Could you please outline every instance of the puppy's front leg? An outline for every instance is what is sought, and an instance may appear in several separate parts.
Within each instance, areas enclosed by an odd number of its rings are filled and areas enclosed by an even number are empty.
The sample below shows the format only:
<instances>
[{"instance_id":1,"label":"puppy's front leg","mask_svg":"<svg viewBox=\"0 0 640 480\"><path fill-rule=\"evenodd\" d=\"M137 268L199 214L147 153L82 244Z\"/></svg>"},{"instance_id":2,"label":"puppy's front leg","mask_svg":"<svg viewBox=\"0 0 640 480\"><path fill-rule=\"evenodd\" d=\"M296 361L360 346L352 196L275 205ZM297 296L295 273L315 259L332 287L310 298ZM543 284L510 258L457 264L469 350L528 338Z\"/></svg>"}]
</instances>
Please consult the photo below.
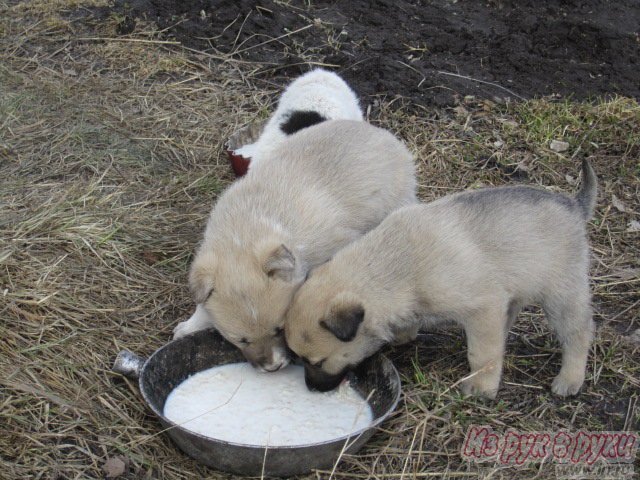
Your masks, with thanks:
<instances>
[{"instance_id":1,"label":"puppy's front leg","mask_svg":"<svg viewBox=\"0 0 640 480\"><path fill-rule=\"evenodd\" d=\"M461 383L461 390L468 395L477 395L492 399L496 397L499 386L502 371L506 337L505 333L505 314L497 309L489 309L469 319L468 318L464 325L467 338L468 354L471 376Z\"/></svg>"},{"instance_id":2,"label":"puppy's front leg","mask_svg":"<svg viewBox=\"0 0 640 480\"><path fill-rule=\"evenodd\" d=\"M410 342L416 339L420 326L416 324L417 325L412 325L407 328L394 331L394 338L391 345L402 345Z\"/></svg>"},{"instance_id":3,"label":"puppy's front leg","mask_svg":"<svg viewBox=\"0 0 640 480\"><path fill-rule=\"evenodd\" d=\"M194 313L188 320L181 322L174 328L173 332L174 334L173 339L177 339L194 332L214 327L213 321L208 313L202 305L198 304Z\"/></svg>"}]
</instances>

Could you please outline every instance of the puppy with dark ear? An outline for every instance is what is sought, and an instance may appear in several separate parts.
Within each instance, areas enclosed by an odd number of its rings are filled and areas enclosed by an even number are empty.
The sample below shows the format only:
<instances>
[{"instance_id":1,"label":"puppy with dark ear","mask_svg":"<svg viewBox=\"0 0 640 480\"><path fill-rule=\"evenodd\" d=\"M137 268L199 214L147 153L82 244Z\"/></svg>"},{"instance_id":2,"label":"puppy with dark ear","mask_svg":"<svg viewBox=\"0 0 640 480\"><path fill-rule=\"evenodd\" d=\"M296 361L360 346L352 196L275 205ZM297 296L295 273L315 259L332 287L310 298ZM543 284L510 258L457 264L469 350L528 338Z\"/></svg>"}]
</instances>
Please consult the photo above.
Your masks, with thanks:
<instances>
[{"instance_id":1,"label":"puppy with dark ear","mask_svg":"<svg viewBox=\"0 0 640 480\"><path fill-rule=\"evenodd\" d=\"M338 252L331 261L316 270L297 292L287 315L285 330L289 347L305 361L308 387L322 390L337 386L346 370L360 363L387 342L404 342L415 337L419 328L443 320L455 321L465 328L471 374L460 382L464 393L494 398L499 390L507 332L522 308L534 302L540 303L562 346L562 365L551 386L551 391L560 396L575 395L582 386L594 327L591 314L589 282L589 254L585 223L592 216L596 199L597 181L591 165L586 160L582 166L583 182L577 196L570 197L541 189L522 186L485 189L448 196L428 204L408 206L391 213L378 227Z\"/></svg>"},{"instance_id":2,"label":"puppy with dark ear","mask_svg":"<svg viewBox=\"0 0 640 480\"><path fill-rule=\"evenodd\" d=\"M320 326L332 333L338 339L343 342L350 342L355 338L358 328L364 319L365 313L364 309L361 304L357 303L334 305L331 309L328 316L324 319L320 321Z\"/></svg>"}]
</instances>

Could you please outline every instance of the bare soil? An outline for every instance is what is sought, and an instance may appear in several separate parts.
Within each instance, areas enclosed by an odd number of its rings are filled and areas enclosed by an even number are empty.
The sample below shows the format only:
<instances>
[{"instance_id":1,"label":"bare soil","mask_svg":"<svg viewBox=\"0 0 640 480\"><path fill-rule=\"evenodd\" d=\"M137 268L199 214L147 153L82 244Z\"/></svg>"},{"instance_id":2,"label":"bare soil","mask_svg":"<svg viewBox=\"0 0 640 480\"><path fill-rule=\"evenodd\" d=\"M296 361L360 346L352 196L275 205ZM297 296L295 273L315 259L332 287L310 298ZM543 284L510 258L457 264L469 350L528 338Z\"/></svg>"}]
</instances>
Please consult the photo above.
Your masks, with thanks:
<instances>
[{"instance_id":1,"label":"bare soil","mask_svg":"<svg viewBox=\"0 0 640 480\"><path fill-rule=\"evenodd\" d=\"M256 0L115 0L115 11L129 16L122 21L123 34L131 29L135 18L153 21L166 34L193 48L231 55L236 59L256 63L260 80L281 82L308 69L310 63L336 69L363 95L404 96L421 105L451 105L458 96L473 95L483 98L527 98L550 95L580 99L617 94L638 98L640 94L640 4L635 0L608 2L597 0L544 1L518 0L457 1L453 0L318 0L313 2Z\"/></svg>"}]
</instances>

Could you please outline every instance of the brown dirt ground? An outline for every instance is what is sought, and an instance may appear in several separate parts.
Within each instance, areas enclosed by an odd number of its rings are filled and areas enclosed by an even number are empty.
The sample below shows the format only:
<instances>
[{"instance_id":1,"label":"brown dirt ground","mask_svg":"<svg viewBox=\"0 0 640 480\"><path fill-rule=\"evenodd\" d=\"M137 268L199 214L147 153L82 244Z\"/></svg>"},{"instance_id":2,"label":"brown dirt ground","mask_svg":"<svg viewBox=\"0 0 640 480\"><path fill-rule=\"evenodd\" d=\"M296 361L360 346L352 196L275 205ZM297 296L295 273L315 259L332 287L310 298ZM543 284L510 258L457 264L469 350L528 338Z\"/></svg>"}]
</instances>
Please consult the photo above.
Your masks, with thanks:
<instances>
[{"instance_id":1,"label":"brown dirt ground","mask_svg":"<svg viewBox=\"0 0 640 480\"><path fill-rule=\"evenodd\" d=\"M255 63L257 80L281 82L306 70L310 62L335 68L363 95L394 97L400 95L422 105L450 105L458 96L473 95L483 98L528 98L553 95L583 99L617 93L638 98L640 94L640 4L634 0L607 2L596 0L547 1L523 0L454 1L450 0L317 0L312 2L264 0L115 0L115 11L131 17L121 25L125 32L137 17L155 22L167 35L191 47Z\"/></svg>"}]
</instances>

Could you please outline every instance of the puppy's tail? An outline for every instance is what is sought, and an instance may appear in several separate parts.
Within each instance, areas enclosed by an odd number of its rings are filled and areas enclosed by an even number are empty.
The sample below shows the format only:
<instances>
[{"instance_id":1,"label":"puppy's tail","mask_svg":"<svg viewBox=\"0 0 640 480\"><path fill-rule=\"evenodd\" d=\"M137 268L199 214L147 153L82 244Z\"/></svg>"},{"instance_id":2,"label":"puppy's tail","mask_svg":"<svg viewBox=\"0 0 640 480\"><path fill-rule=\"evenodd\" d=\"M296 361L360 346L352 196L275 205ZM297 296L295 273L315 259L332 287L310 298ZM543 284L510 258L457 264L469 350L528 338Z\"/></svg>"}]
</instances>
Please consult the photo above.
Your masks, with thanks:
<instances>
[{"instance_id":1,"label":"puppy's tail","mask_svg":"<svg viewBox=\"0 0 640 480\"><path fill-rule=\"evenodd\" d=\"M596 203L597 195L597 177L590 163L587 159L583 159L582 164L582 184L580 189L575 198L578 204L582 208L584 219L588 220L592 217Z\"/></svg>"}]
</instances>

